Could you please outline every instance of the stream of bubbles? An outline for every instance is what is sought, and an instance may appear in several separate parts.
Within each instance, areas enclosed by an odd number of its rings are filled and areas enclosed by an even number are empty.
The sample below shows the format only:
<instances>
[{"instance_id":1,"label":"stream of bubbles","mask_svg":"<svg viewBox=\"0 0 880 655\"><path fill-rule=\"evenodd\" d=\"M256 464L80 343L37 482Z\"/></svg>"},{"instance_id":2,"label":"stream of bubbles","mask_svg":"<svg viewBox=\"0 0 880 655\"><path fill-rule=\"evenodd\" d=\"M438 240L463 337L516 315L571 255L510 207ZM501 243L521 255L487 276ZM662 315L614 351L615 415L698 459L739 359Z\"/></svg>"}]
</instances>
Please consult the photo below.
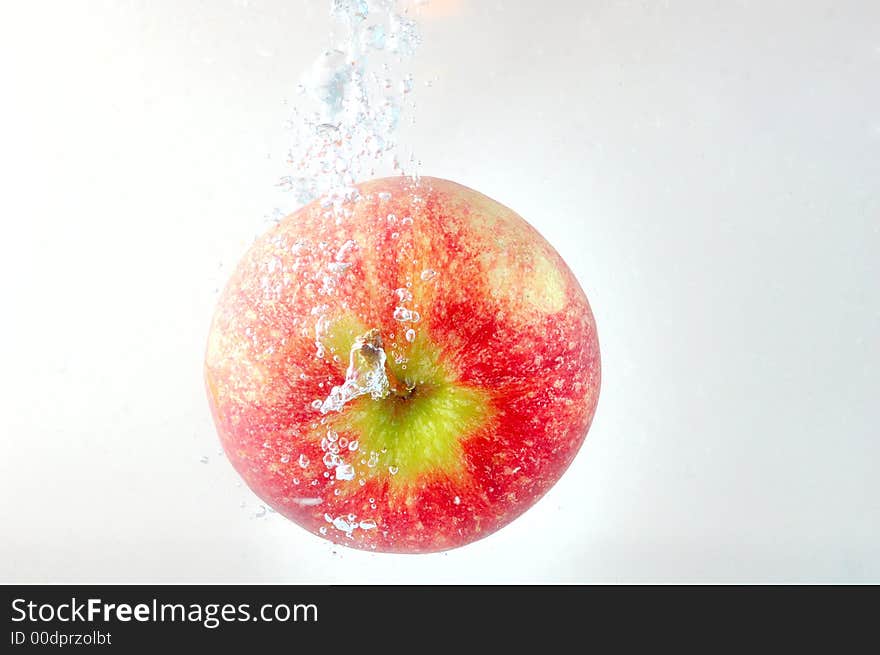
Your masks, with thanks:
<instances>
[{"instance_id":1,"label":"stream of bubbles","mask_svg":"<svg viewBox=\"0 0 880 655\"><path fill-rule=\"evenodd\" d=\"M333 27L328 48L319 53L297 87L296 105L290 124L294 137L288 156L289 172L280 180L283 188L292 192L298 205L319 201L328 220L348 214L359 196L355 184L377 176L400 175L418 176L417 162L411 151L406 159L401 155L397 137L402 119L414 119L413 76L405 67L416 52L420 39L415 22L408 13L416 3L400 3L395 0L330 0L330 13ZM379 335L365 345L366 334L353 345L345 380L323 399L315 399L311 407L322 415L342 411L347 402L365 394L379 399L388 394L389 383L385 367L386 356ZM322 461L312 464L302 453L297 457L300 468L323 465L328 484L357 477L349 458L362 457L368 469L377 465L380 453L358 453L358 442L345 440L329 428L321 443ZM354 530L376 529L375 520L349 514L338 516L324 515L328 525L320 530L335 529L350 538ZM323 305L311 309L315 320L315 345L318 358L327 355L321 340L330 307ZM331 274L346 274L346 246L341 247L326 265ZM303 496L302 502L318 500ZM328 291L335 285L328 281Z\"/></svg>"},{"instance_id":2,"label":"stream of bubbles","mask_svg":"<svg viewBox=\"0 0 880 655\"><path fill-rule=\"evenodd\" d=\"M405 70L405 63L414 55L420 40L415 21L408 16L408 7L399 11L397 0L331 0L330 12L333 23L329 47L319 54L297 87L297 104L290 122L294 137L289 154L290 172L281 179L282 186L293 193L297 202L303 204L319 199L328 210L344 212L346 203L356 198L355 183L380 175L397 174L417 175L413 154L404 162L399 152L396 135L403 115L414 110L412 74Z\"/></svg>"}]
</instances>

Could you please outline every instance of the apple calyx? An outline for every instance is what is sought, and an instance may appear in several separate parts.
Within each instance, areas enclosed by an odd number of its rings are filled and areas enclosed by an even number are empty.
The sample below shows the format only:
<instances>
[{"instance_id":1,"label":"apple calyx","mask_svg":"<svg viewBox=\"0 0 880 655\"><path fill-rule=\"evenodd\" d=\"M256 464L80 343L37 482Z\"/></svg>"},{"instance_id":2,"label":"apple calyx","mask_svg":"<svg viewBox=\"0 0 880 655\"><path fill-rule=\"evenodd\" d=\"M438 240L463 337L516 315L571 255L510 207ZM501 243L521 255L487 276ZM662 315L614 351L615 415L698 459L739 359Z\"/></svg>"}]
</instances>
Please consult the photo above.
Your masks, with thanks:
<instances>
[{"instance_id":1,"label":"apple calyx","mask_svg":"<svg viewBox=\"0 0 880 655\"><path fill-rule=\"evenodd\" d=\"M344 384L333 388L329 396L325 399L320 408L322 415L334 411L341 412L347 402L361 396L369 394L374 401L383 400L392 394L399 399L408 399L415 388L415 384L402 383L387 364L387 356L384 350L380 329L374 328L356 337L350 350L349 365L346 371Z\"/></svg>"},{"instance_id":2,"label":"apple calyx","mask_svg":"<svg viewBox=\"0 0 880 655\"><path fill-rule=\"evenodd\" d=\"M389 394L393 394L399 398L405 399L411 396L416 386L414 382L401 381L387 364L387 356L384 350L380 329L374 328L356 338L352 351L352 356L357 351L356 355L365 362L370 370L377 371L381 368L388 382L387 391L379 399L385 399Z\"/></svg>"}]
</instances>

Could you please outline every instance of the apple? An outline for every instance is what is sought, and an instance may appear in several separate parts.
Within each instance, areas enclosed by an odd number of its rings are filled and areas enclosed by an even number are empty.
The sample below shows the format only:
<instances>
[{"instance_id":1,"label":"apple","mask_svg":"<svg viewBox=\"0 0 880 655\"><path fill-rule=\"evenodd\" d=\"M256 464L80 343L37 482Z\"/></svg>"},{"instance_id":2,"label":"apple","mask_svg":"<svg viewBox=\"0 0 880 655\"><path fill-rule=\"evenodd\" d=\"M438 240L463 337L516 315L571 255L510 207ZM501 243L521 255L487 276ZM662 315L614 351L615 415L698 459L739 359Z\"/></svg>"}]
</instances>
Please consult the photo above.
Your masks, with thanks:
<instances>
[{"instance_id":1,"label":"apple","mask_svg":"<svg viewBox=\"0 0 880 655\"><path fill-rule=\"evenodd\" d=\"M210 328L204 370L212 416L228 459L254 492L279 513L317 535L358 549L419 554L454 548L489 535L527 510L560 478L582 445L596 409L600 385L600 358L595 321L584 292L560 256L540 234L513 211L478 192L444 179L399 177L373 180L359 186L356 200L334 209L316 202L297 210L258 239L244 256L221 295Z\"/></svg>"}]
</instances>

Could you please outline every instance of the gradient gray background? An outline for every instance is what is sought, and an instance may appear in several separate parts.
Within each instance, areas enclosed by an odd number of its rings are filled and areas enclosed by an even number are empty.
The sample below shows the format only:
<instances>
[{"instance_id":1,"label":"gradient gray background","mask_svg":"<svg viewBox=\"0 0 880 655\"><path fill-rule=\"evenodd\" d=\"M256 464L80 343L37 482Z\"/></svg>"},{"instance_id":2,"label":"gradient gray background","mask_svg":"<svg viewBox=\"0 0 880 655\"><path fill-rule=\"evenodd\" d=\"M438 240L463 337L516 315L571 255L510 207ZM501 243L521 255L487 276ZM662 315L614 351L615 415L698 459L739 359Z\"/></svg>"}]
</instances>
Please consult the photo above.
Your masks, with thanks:
<instances>
[{"instance_id":1,"label":"gradient gray background","mask_svg":"<svg viewBox=\"0 0 880 655\"><path fill-rule=\"evenodd\" d=\"M130 2L4 2L0 11L0 172L2 176L0 375L0 582L83 582L659 582L880 581L880 496L878 420L880 309L880 5L876 2L530 2L460 2L444 15L422 20L423 45L412 67L417 80L438 79L420 92L416 126L406 133L429 174L461 181L512 207L538 228L568 261L592 301L605 364L602 394L590 437L567 474L531 511L498 534L460 550L432 556L385 556L334 548L275 515L255 519L256 502L218 452L201 380L201 359L216 288L274 209L291 201L272 185L283 173L292 87L326 42L330 24L324 0Z\"/></svg>"}]
</instances>

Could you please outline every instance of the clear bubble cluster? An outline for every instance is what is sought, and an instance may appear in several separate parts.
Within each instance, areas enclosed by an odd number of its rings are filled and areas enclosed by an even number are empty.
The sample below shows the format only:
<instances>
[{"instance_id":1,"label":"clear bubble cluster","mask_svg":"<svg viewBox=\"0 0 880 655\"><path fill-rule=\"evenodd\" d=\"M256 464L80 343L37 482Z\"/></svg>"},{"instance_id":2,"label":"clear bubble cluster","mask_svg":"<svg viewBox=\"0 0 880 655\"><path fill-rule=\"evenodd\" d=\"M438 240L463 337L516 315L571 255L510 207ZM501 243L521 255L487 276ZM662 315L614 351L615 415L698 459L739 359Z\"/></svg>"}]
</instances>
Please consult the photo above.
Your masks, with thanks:
<instances>
[{"instance_id":1,"label":"clear bubble cluster","mask_svg":"<svg viewBox=\"0 0 880 655\"><path fill-rule=\"evenodd\" d=\"M415 107L409 97L414 87L412 74L401 70L404 61L415 53L420 40L415 21L396 11L396 0L334 0L330 7L336 30L330 47L320 54L297 87L298 105L290 125L295 135L288 159L293 170L281 180L282 186L292 192L297 203L304 204L319 198L327 209L340 211L345 203L356 197L355 182L381 173L406 172L398 154L396 134L403 109Z\"/></svg>"}]
</instances>

